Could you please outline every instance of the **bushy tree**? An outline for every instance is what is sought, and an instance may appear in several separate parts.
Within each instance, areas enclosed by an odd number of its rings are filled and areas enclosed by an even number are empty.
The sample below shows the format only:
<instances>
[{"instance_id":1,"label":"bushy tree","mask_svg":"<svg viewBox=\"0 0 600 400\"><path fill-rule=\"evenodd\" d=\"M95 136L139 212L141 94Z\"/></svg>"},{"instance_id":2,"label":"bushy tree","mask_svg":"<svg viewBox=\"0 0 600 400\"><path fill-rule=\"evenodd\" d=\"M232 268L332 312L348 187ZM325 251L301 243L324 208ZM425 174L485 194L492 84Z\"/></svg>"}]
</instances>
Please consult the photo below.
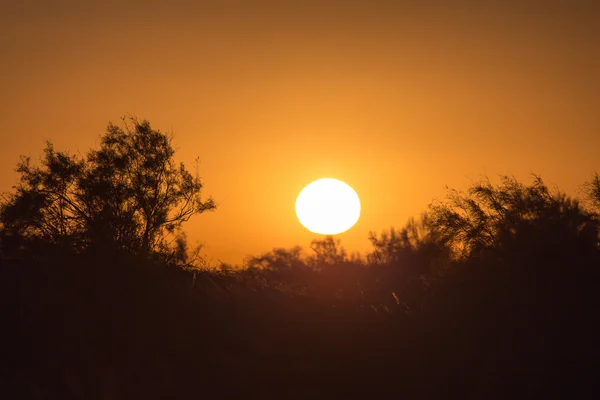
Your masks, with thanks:
<instances>
[{"instance_id":1,"label":"bushy tree","mask_svg":"<svg viewBox=\"0 0 600 400\"><path fill-rule=\"evenodd\" d=\"M445 304L439 310L460 310L463 316L476 315L482 324L490 327L497 323L510 325L524 321L541 331L551 329L555 335L568 328L567 322L579 308L597 302L598 262L598 217L581 206L578 201L558 191L551 191L538 176L528 186L511 177L503 177L499 185L494 185L487 179L475 184L465 193L450 191L446 201L433 203L430 207L430 225L455 252L456 260L454 267L442 283Z\"/></svg>"},{"instance_id":2,"label":"bushy tree","mask_svg":"<svg viewBox=\"0 0 600 400\"><path fill-rule=\"evenodd\" d=\"M16 254L25 249L38 253L42 246L70 244L77 247L83 246L85 228L89 221L89 216L78 199L78 179L82 176L86 163L78 157L55 151L53 145L48 141L40 167L33 167L29 157L22 157L15 171L20 174L20 181L14 193L4 194L0 208L0 223L2 227L2 246L5 254Z\"/></svg>"},{"instance_id":3,"label":"bushy tree","mask_svg":"<svg viewBox=\"0 0 600 400\"><path fill-rule=\"evenodd\" d=\"M175 233L194 215L216 208L212 199L203 200L201 196L202 184L198 176L194 176L181 164L175 164L171 137L150 127L150 122L129 118L124 120L124 128L111 123L102 137L99 149L90 151L84 158L56 151L51 143L47 144L40 166L33 166L29 158L23 158L16 168L21 177L14 193L5 195L0 207L0 222L2 226L3 246L10 250L31 249L32 244L59 245L78 251L94 246L115 248L138 254L148 255L163 252L167 246L166 238Z\"/></svg>"},{"instance_id":4,"label":"bushy tree","mask_svg":"<svg viewBox=\"0 0 600 400\"><path fill-rule=\"evenodd\" d=\"M307 259L308 263L318 268L322 266L330 265L339 265L350 261L350 260L346 251L341 244L340 240L328 235L323 238L312 240L310 247L315 253Z\"/></svg>"},{"instance_id":5,"label":"bushy tree","mask_svg":"<svg viewBox=\"0 0 600 400\"><path fill-rule=\"evenodd\" d=\"M246 263L248 268L266 271L294 270L308 268L302 256L302 249L299 245L289 249L280 248L276 248L271 251L255 257L249 257Z\"/></svg>"},{"instance_id":6,"label":"bushy tree","mask_svg":"<svg viewBox=\"0 0 600 400\"><path fill-rule=\"evenodd\" d=\"M591 180L585 183L583 187L585 197L591 208L597 213L600 211L600 177L598 173L594 173Z\"/></svg>"},{"instance_id":7,"label":"bushy tree","mask_svg":"<svg viewBox=\"0 0 600 400\"><path fill-rule=\"evenodd\" d=\"M547 250L573 250L575 245L580 250L596 248L598 225L593 215L582 208L577 200L573 199L558 191L551 192L540 177L535 176L532 184L526 185L519 182L513 177L503 176L500 184L495 186L487 179L475 184L465 194L450 189L446 200L435 202L430 205L429 222L431 229L435 230L443 242L451 246L459 254L466 257L492 252L505 255L511 253L515 255Z\"/></svg>"},{"instance_id":8,"label":"bushy tree","mask_svg":"<svg viewBox=\"0 0 600 400\"><path fill-rule=\"evenodd\" d=\"M423 213L420 219L411 218L402 229L398 230L392 227L388 231L384 231L379 234L372 232L369 233L369 239L374 249L366 256L370 264L388 265L413 264L414 262L428 260L432 263L437 259L443 258L444 260L448 255L448 249L441 241L439 236L435 230L431 229L429 222L429 217L427 213Z\"/></svg>"}]
</instances>

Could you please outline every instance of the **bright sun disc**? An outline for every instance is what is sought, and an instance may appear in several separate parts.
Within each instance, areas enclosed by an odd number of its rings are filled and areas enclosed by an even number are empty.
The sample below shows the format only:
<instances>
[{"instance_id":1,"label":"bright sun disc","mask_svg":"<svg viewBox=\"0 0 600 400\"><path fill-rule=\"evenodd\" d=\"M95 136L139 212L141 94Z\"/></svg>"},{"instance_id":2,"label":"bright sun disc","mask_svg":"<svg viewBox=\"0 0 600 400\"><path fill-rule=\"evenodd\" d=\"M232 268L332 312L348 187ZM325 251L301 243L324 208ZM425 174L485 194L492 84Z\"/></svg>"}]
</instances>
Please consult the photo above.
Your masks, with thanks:
<instances>
[{"instance_id":1,"label":"bright sun disc","mask_svg":"<svg viewBox=\"0 0 600 400\"><path fill-rule=\"evenodd\" d=\"M329 235L341 233L351 228L359 219L361 206L359 198L357 194L350 186L343 182L332 178L325 178L313 182L306 186L299 194L296 201L296 213L300 223L310 231L314 233Z\"/></svg>"}]
</instances>

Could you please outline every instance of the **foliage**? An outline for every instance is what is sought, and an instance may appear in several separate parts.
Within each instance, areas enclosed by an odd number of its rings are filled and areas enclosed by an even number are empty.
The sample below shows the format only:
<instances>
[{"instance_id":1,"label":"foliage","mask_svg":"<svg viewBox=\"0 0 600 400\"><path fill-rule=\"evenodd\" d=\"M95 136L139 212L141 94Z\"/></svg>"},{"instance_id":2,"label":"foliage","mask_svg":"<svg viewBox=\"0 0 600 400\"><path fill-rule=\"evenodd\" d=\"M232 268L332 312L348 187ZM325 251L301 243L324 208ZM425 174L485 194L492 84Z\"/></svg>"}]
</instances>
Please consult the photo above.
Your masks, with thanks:
<instances>
[{"instance_id":1,"label":"foliage","mask_svg":"<svg viewBox=\"0 0 600 400\"><path fill-rule=\"evenodd\" d=\"M151 128L149 122L130 118L124 120L124 128L109 123L106 135L102 136L99 149L90 151L84 158L58 151L48 142L40 166L33 166L29 158L23 158L16 169L21 178L13 194L5 195L0 208L3 242L7 248L31 249L32 244L60 245L78 252L91 246L120 249L136 254L164 253L168 246L167 237L176 233L191 216L216 208L213 199L201 200L202 182L187 170L183 163L176 165L173 159L175 153L169 136Z\"/></svg>"},{"instance_id":2,"label":"foliage","mask_svg":"<svg viewBox=\"0 0 600 400\"><path fill-rule=\"evenodd\" d=\"M583 247L592 248L596 246L598 227L592 215L580 207L579 202L560 192L551 192L539 177L535 176L532 185L524 185L512 177L503 176L500 185L495 186L487 179L473 185L465 195L455 190L449 190L446 202L435 202L430 205L429 218L429 225L439 236L442 242L447 244L463 257L480 255L490 251L499 254L507 254L514 251L516 247L522 248L527 245L531 250L549 246L565 246L564 240L576 242Z\"/></svg>"},{"instance_id":3,"label":"foliage","mask_svg":"<svg viewBox=\"0 0 600 400\"><path fill-rule=\"evenodd\" d=\"M314 267L342 264L350 261L347 252L341 245L340 240L328 235L321 239L314 239L311 243L310 248L314 251L314 255L313 255L307 259L308 264Z\"/></svg>"},{"instance_id":4,"label":"foliage","mask_svg":"<svg viewBox=\"0 0 600 400\"><path fill-rule=\"evenodd\" d=\"M273 249L271 252L264 253L263 255L249 258L246 263L248 268L254 269L267 270L294 269L303 268L307 267L301 255L302 249L299 245L290 249L278 248Z\"/></svg>"},{"instance_id":5,"label":"foliage","mask_svg":"<svg viewBox=\"0 0 600 400\"><path fill-rule=\"evenodd\" d=\"M383 231L379 236L374 232L370 232L369 239L374 249L372 252L367 255L367 260L372 264L388 265L411 264L427 259L433 263L437 259L447 259L449 255L449 250L442 242L437 232L430 227L428 214L423 213L418 221L411 217L406 225L399 231L392 227L387 231Z\"/></svg>"},{"instance_id":6,"label":"foliage","mask_svg":"<svg viewBox=\"0 0 600 400\"><path fill-rule=\"evenodd\" d=\"M600 176L596 171L593 175L591 180L585 183L583 187L584 191L585 198L588 202L593 210L596 212L600 212Z\"/></svg>"}]
</instances>

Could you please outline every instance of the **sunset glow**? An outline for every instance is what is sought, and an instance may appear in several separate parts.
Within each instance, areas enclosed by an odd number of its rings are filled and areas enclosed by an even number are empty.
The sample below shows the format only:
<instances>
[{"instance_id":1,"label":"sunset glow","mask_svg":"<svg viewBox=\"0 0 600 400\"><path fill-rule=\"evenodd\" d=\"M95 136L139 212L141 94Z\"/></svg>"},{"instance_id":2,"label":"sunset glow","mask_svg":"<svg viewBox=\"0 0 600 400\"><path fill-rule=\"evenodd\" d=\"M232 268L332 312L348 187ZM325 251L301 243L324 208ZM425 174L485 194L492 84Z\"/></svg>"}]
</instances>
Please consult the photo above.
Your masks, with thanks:
<instances>
[{"instance_id":1,"label":"sunset glow","mask_svg":"<svg viewBox=\"0 0 600 400\"><path fill-rule=\"evenodd\" d=\"M174 135L175 163L183 162L201 177L205 194L214 198L219 211L188 220L184 229L191 243L200 243L207 258L235 264L274 247L308 246L315 235L298 223L294 205L301 188L320 177L334 177L351 185L360 196L362 208L360 222L341 236L348 251L370 251L369 232L395 227L420 214L433 199L443 198L446 186L462 190L485 174L493 179L505 173L526 181L532 171L571 194L600 164L598 160L598 74L600 70L598 13L588 7L568 6L541 11L524 3L484 2L475 8L441 3L436 7L400 2L247 2L152 2L153 6L141 7L125 2L73 2L73 7L55 7L38 0L29 2L14 1L0 13L3 49L1 106L4 111L0 164L0 192L10 191L16 182L15 165L23 154L37 162L47 139L58 149L81 155L96 146L109 121L119 124L121 117L130 115L149 120L154 128Z\"/></svg>"}]
</instances>

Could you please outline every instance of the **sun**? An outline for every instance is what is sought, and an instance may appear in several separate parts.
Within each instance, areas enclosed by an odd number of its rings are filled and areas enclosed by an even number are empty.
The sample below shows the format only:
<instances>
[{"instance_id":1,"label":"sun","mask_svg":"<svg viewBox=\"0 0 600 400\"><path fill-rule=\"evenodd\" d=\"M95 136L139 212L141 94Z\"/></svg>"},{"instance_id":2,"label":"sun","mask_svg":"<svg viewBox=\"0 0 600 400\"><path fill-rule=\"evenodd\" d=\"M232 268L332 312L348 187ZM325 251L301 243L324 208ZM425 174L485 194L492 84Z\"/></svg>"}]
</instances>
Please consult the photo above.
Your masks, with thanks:
<instances>
[{"instance_id":1,"label":"sun","mask_svg":"<svg viewBox=\"0 0 600 400\"><path fill-rule=\"evenodd\" d=\"M310 231L314 233L329 235L339 234L349 229L356 224L360 216L361 207L359 198L356 192L348 185L340 180L329 178L323 178L315 181L306 186L299 194L296 201L296 213L300 223Z\"/></svg>"}]
</instances>

